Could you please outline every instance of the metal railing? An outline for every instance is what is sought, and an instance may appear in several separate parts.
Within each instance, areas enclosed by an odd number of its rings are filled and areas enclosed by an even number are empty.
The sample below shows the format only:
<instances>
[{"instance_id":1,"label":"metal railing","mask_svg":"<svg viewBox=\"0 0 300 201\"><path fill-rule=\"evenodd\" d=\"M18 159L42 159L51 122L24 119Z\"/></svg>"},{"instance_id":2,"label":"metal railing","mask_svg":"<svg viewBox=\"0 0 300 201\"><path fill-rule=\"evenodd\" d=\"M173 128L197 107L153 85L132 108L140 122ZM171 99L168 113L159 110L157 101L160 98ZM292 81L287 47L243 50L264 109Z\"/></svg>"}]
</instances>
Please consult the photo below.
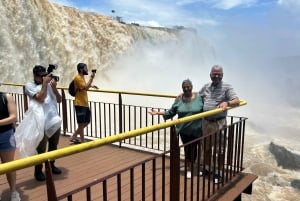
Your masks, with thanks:
<instances>
[{"instance_id":1,"label":"metal railing","mask_svg":"<svg viewBox=\"0 0 300 201\"><path fill-rule=\"evenodd\" d=\"M151 125L163 122L160 118L154 118L147 113L152 107L159 110L163 110L165 109L158 106L147 106L127 104L123 101L124 96L154 97L158 100L162 98L174 99L176 95L158 94L108 90L90 90L89 93L106 94L108 93L113 94L117 97L115 102L101 102L89 101L89 105L92 112L91 122L85 129L85 137L92 139L97 139L115 135L124 132L145 127ZM121 141L123 145L135 146L137 148L154 150L159 151L165 151L169 149L168 144L160 142L167 142L166 137L168 134L168 130L159 130ZM58 105L59 113L63 120L62 123L62 128L63 134L67 134L74 133L77 125L76 121L76 117L74 109L73 98L65 94L66 88L60 87L62 98L62 102ZM24 93L25 89L24 85L9 83L2 83L3 86L8 86L7 91L13 95L18 106L17 110L18 114L18 121L22 120L28 107L29 100L28 96ZM20 89L15 90L16 86Z\"/></svg>"},{"instance_id":2,"label":"metal railing","mask_svg":"<svg viewBox=\"0 0 300 201\"><path fill-rule=\"evenodd\" d=\"M206 137L202 137L190 143L179 146L177 135L173 125L170 130L171 136L170 143L172 147L167 151L149 158L112 174L99 179L59 196L57 200L75 200L83 194L88 198L85 200L91 200L92 195L104 201L111 200L116 197L118 201L126 200L170 200L174 201L185 200L206 200L213 196L216 192L243 170L243 149L245 118L240 118L230 117L229 119L235 122L223 129ZM197 160L193 165L191 171L195 174L191 179L187 179L186 174L186 161L180 159L180 153L184 147L191 143L195 143L200 147L210 146L212 144L216 147L223 147L225 155L226 161L221 167L216 168L217 161L214 156L218 154L215 148L209 157L204 155L202 149L198 149ZM198 174L202 169L204 161L206 157L213 159L209 167L208 171L213 172L223 172L223 181L217 185L213 181L213 175L208 175L205 179ZM124 192L124 177L129 177L128 189ZM216 139L221 136L226 139L220 143L211 139ZM185 166L185 172L180 172L181 166ZM139 181L136 181L135 178L143 178ZM145 195L148 195L146 199Z\"/></svg>"},{"instance_id":3,"label":"metal railing","mask_svg":"<svg viewBox=\"0 0 300 201\"><path fill-rule=\"evenodd\" d=\"M91 119L96 119L87 129L88 136L96 140L82 144L26 158L21 159L0 165L0 174L29 167L44 162L49 165L48 161L64 157L108 144L121 142L134 146L134 148L146 148L152 151L159 151L159 154L153 157L129 167L80 187L57 197L53 180L52 181L51 171L47 171L48 200L70 200L79 193L86 193L86 200L91 200L91 188L96 188L100 184L103 190L97 196L102 197L102 200L110 200L107 192L112 190L117 194L118 200L123 200L122 193L122 175L129 175L130 196L129 200L145 200L146 191L151 190L152 200L193 200L194 195L199 200L205 200L215 194L217 190L227 183L237 174L243 170L243 156L244 146L245 124L246 118L240 117L227 117L228 126L216 133L211 134L184 145L180 145L174 126L181 123L190 121L222 112L221 109L214 110L179 119L166 122L160 122L152 118L148 123L147 110L154 107L144 106L124 105L122 102L122 92L115 92L111 91L107 93L117 93L119 97L119 103L106 103L90 102L90 105L93 109L95 116ZM222 183L216 185L212 182L212 178L208 177L208 180L203 179L197 174L189 180L180 176L180 166L187 163L181 158L184 146L195 142L200 147L213 146L221 149L212 149L211 155L208 156L203 154L203 149L198 149L197 160L192 167L192 172L199 172L206 157L212 159L209 168L209 172L222 172L224 177ZM63 127L64 133L71 132L75 125L75 119L73 109L72 100L66 98L62 88L63 101L59 108L60 113L63 118ZM13 93L18 107L18 115L21 120L27 107L27 97L22 94ZM156 178L157 176L156 172L152 172L150 178L152 182L151 187L145 185L146 171L155 171L155 165L161 160L161 179ZM133 182L136 176L134 172L135 168L141 168L143 181L138 185ZM216 168L217 161L215 156L219 154L221 150L224 154L225 160L221 167ZM110 179L117 179L116 186L111 185L107 185ZM141 187L141 195L136 197L134 190ZM160 196L156 194L157 185L162 187ZM241 101L240 106L246 105L246 101ZM220 141L215 141L216 137L225 139ZM169 173L166 169L166 166L170 167ZM163 97L170 97L174 98L174 96L167 95ZM143 95L140 92L133 95ZM170 193L166 194L166 187ZM163 182L158 185L156 181ZM145 94L146 97L151 94ZM183 190L184 194L180 194Z\"/></svg>"}]
</instances>

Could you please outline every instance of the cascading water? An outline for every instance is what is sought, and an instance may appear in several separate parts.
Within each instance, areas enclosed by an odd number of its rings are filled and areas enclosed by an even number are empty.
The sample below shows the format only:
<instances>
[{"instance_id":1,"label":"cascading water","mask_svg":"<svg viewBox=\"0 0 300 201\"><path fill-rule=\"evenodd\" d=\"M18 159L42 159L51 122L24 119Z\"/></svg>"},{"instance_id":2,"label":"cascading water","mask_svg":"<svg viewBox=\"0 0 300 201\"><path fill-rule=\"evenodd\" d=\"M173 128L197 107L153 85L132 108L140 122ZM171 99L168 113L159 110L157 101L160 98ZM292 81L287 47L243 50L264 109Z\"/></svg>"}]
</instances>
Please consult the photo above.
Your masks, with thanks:
<instances>
[{"instance_id":1,"label":"cascading water","mask_svg":"<svg viewBox=\"0 0 300 201\"><path fill-rule=\"evenodd\" d=\"M46 0L0 0L0 49L1 82L8 82L25 83L32 79L32 69L34 65L39 64L46 66L50 63L58 64L59 68L54 73L60 76L60 86L66 86L76 72L76 66L78 62L86 62L90 69L94 68L98 69L95 81L100 88L151 92L160 92L170 94L176 94L181 92L181 81L189 77L193 82L195 91L199 90L204 83L209 82L209 72L216 59L214 49L194 32L161 28L153 28L131 25L124 25L108 17L93 13L83 12L73 8L65 7L50 3ZM277 162L269 149L270 141L283 145L296 154L299 149L299 110L296 109L298 97L291 99L293 107L286 105L277 105L277 96L270 96L272 84L266 85L263 81L270 70L275 72L276 68L268 69L259 76L252 72L261 67L252 63L257 69L248 68L246 72L239 68L225 67L224 81L232 82L241 98L245 98L248 104L245 108L229 111L234 113L241 111L240 116L248 116L246 128L244 163L245 171L252 172L259 176L253 187L253 192L251 196L243 195L244 200L264 200L269 201L298 200L300 195L299 188L299 169L284 169L278 166ZM298 88L295 77L289 77L289 87ZM285 97L286 82L276 84ZM159 106L168 108L172 102L159 102ZM284 81L284 72L279 71L275 74ZM300 70L294 69L290 71L295 75ZM255 82L251 76L244 75L252 75L257 78ZM268 104L264 104L265 99L269 100ZM243 64L236 65L243 68Z\"/></svg>"},{"instance_id":2,"label":"cascading water","mask_svg":"<svg viewBox=\"0 0 300 201\"><path fill-rule=\"evenodd\" d=\"M133 25L127 26L119 23L109 17L103 16L93 13L81 12L73 8L60 6L50 3L46 0L35 1L33 0L23 1L21 0L12 2L8 0L2 0L0 3L0 10L2 14L0 17L0 45L1 49L0 56L0 62L2 69L2 81L6 81L22 83L27 82L32 73L32 69L34 65L39 64L46 66L50 63L58 64L59 67L57 73L63 75L65 79L60 80L65 86L68 81L76 72L76 65L80 62L84 62L88 64L90 68L96 68L100 72L104 72L111 67L117 57L127 51L130 45L139 40L148 39L156 43L173 40L177 40L178 31L173 30L141 28Z\"/></svg>"}]
</instances>

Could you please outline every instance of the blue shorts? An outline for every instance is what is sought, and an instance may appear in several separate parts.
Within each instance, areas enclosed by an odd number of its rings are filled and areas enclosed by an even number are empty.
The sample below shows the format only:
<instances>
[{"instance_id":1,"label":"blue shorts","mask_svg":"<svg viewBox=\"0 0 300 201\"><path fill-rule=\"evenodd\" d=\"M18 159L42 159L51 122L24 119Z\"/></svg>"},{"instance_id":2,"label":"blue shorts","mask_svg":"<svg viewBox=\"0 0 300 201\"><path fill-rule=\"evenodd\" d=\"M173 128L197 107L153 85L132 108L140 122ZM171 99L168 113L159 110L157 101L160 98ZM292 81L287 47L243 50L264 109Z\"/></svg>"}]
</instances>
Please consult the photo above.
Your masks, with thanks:
<instances>
[{"instance_id":1,"label":"blue shorts","mask_svg":"<svg viewBox=\"0 0 300 201\"><path fill-rule=\"evenodd\" d=\"M3 151L12 150L16 149L16 142L13 129L10 129L10 130L3 132L0 133L0 151Z\"/></svg>"},{"instance_id":2,"label":"blue shorts","mask_svg":"<svg viewBox=\"0 0 300 201\"><path fill-rule=\"evenodd\" d=\"M76 115L77 121L77 123L90 123L91 117L91 113L89 107L77 106L75 106Z\"/></svg>"}]
</instances>

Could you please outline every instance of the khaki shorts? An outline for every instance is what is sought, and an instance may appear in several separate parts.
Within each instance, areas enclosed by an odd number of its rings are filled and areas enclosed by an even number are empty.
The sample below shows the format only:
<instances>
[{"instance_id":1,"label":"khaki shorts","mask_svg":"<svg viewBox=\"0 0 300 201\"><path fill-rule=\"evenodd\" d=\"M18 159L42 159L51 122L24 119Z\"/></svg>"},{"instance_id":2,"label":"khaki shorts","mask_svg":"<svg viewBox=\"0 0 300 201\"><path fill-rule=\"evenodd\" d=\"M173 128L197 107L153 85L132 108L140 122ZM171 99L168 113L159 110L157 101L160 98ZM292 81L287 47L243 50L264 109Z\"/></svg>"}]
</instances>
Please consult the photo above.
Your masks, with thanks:
<instances>
[{"instance_id":1,"label":"khaki shorts","mask_svg":"<svg viewBox=\"0 0 300 201\"><path fill-rule=\"evenodd\" d=\"M205 136L213 133L211 140L212 145L211 146L212 148L215 144L217 145L215 148L217 153L219 148L220 147L221 147L221 153L223 153L224 149L224 132L221 132L221 135L215 133L224 128L227 124L226 118L215 121L214 121L214 122L203 119L202 126L203 132L203 136ZM217 136L216 140L215 137L215 136ZM221 143L221 146L218 145ZM206 148L209 149L209 146Z\"/></svg>"},{"instance_id":2,"label":"khaki shorts","mask_svg":"<svg viewBox=\"0 0 300 201\"><path fill-rule=\"evenodd\" d=\"M227 125L227 122L225 117L224 119L223 119L213 122L203 119L202 123L203 135L204 136L205 136L211 133L214 133L220 130Z\"/></svg>"}]
</instances>

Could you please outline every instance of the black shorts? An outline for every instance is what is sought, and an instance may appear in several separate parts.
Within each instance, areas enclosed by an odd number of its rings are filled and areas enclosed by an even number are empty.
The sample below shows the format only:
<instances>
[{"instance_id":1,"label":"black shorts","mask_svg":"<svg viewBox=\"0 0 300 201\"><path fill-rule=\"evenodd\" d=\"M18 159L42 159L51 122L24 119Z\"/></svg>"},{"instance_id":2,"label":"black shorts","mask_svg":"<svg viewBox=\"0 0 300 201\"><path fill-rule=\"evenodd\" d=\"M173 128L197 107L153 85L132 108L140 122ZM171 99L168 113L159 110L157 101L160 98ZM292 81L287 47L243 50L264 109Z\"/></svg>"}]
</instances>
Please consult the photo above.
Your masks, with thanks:
<instances>
[{"instance_id":1,"label":"black shorts","mask_svg":"<svg viewBox=\"0 0 300 201\"><path fill-rule=\"evenodd\" d=\"M76 115L77 121L77 123L90 123L91 117L91 113L89 107L77 106L75 106Z\"/></svg>"}]
</instances>

